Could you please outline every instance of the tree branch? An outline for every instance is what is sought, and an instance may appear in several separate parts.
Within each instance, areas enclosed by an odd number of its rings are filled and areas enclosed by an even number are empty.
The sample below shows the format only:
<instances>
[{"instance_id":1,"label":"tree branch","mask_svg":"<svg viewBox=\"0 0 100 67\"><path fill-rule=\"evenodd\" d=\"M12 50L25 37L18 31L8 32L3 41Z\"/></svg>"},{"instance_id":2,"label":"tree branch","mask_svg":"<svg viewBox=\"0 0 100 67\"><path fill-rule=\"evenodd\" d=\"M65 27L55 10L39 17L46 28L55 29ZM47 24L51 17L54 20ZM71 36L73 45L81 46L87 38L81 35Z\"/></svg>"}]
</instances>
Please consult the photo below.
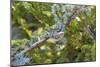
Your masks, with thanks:
<instances>
[{"instance_id":1,"label":"tree branch","mask_svg":"<svg viewBox=\"0 0 100 67\"><path fill-rule=\"evenodd\" d=\"M33 49L34 48L39 47L41 44L42 43L46 41L46 40L50 38L45 38L43 39L38 41L32 44L33 45L29 48L26 48L22 51L19 53L24 53ZM66 26L69 25L72 20L73 18L74 20L73 16L79 13L79 9L74 9L76 10L72 12L74 13L69 17L67 23L66 21ZM59 33L58 32L58 34L59 34Z\"/></svg>"}]
</instances>

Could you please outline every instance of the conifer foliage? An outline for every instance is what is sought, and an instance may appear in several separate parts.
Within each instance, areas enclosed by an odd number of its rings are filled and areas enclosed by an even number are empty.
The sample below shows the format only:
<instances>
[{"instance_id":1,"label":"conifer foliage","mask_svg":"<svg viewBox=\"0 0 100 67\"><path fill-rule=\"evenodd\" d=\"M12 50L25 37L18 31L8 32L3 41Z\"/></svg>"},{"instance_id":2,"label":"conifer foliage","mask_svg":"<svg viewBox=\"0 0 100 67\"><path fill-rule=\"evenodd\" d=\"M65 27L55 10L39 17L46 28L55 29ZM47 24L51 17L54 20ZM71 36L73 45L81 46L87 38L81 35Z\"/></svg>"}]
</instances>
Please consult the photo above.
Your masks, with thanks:
<instances>
[{"instance_id":1,"label":"conifer foliage","mask_svg":"<svg viewBox=\"0 0 100 67\"><path fill-rule=\"evenodd\" d=\"M96 55L96 45L95 41L96 37L96 17L95 13L96 7L91 5L80 5L62 4L45 3L31 2L14 2L11 6L11 22L12 30L11 49L11 65L15 66L20 65L25 65L44 64L60 63L75 62L94 61L95 61Z\"/></svg>"}]
</instances>

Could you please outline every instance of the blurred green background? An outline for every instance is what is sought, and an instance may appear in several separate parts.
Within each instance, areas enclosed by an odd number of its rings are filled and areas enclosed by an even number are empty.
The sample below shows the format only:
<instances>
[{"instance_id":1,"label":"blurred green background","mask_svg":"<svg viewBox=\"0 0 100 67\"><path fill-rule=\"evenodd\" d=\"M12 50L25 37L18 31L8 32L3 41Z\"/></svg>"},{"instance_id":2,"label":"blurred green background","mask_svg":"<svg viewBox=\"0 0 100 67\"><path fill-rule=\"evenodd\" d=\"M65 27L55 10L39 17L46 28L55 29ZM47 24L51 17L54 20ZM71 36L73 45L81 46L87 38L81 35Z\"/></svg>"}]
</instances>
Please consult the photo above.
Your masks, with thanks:
<instances>
[{"instance_id":1,"label":"blurred green background","mask_svg":"<svg viewBox=\"0 0 100 67\"><path fill-rule=\"evenodd\" d=\"M42 42L42 46L35 48L30 51L26 53L29 57L32 57L32 59L29 64L43 64L60 63L78 62L93 61L97 60L96 59L96 42L95 44L96 36L96 7L91 5L88 5L93 8L91 8L91 12L88 14L84 13L86 12L80 14L77 18L81 19L79 20L81 21L77 21L77 19L72 20L69 25L68 25L64 31L64 35L67 40L67 44L64 46L62 46L59 48L58 49L54 42L53 44L51 41L47 41L43 43ZM25 44L25 41L30 40L32 36L39 35L43 32L45 28L49 28L51 25L55 24L53 20L53 17L51 13L51 6L54 4L50 3L48 5L48 3L26 2L21 2L15 1L17 2L13 2L11 8L11 47L15 46L16 47L20 46L21 45ZM37 34L32 35L32 32L34 32ZM63 48L62 47L64 48L58 51L56 50L61 48Z\"/></svg>"}]
</instances>

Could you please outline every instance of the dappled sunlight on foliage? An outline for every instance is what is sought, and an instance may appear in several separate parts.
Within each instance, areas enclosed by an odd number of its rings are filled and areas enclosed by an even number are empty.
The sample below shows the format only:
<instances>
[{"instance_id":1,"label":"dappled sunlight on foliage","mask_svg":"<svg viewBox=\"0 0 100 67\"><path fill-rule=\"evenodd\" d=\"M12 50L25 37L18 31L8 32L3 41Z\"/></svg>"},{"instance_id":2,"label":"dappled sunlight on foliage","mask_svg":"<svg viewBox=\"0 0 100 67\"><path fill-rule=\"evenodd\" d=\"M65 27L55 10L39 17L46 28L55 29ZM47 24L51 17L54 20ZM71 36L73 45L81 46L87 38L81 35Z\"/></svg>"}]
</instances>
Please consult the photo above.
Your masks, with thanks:
<instances>
[{"instance_id":1,"label":"dappled sunlight on foliage","mask_svg":"<svg viewBox=\"0 0 100 67\"><path fill-rule=\"evenodd\" d=\"M64 34L59 38L62 38L62 42L60 42L61 40L57 42L52 38L45 41L41 43L40 44L39 46L32 49L25 53L26 56L31 58L30 62L25 65L42 64L63 63L76 62L93 61L97 60L96 59L96 40L95 42L96 36L96 7L91 5L89 5L90 10L86 12L82 12L75 16L75 19L72 19L70 23L65 27L64 32ZM39 38L36 36L40 36L46 31L44 30L49 30L47 29L52 27L51 26L55 24L54 20L57 21L59 20L53 18L55 17L52 14L51 9L52 3L44 3L22 2L14 2L11 7L11 22L12 32L11 47L11 54L16 54L16 51L19 52L23 50L23 49L29 47L24 45L31 44L39 40L41 40L41 37ZM63 16L63 11L62 14L59 8L58 10L60 11L56 14L58 14L60 18L61 17ZM60 5L57 7L62 7L64 4ZM71 6L69 9L72 8ZM16 49L15 51L13 50Z\"/></svg>"}]
</instances>

